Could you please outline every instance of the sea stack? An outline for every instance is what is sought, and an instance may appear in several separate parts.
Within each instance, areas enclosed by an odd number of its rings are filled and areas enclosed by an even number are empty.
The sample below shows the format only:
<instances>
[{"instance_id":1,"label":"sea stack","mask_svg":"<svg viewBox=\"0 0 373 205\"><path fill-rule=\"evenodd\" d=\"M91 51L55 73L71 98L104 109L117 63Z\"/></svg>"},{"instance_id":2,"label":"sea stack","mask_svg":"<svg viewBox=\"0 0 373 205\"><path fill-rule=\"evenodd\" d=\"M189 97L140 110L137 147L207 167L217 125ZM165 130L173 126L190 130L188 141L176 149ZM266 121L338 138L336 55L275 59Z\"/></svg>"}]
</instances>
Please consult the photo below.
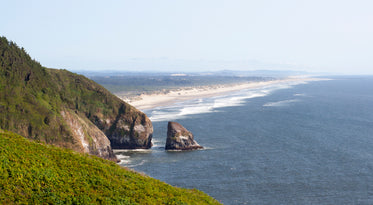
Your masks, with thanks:
<instances>
[{"instance_id":1,"label":"sea stack","mask_svg":"<svg viewBox=\"0 0 373 205\"><path fill-rule=\"evenodd\" d=\"M189 150L202 149L203 147L198 144L194 139L194 138L193 134L177 122L168 122L168 127L166 145L165 149L168 150Z\"/></svg>"}]
</instances>

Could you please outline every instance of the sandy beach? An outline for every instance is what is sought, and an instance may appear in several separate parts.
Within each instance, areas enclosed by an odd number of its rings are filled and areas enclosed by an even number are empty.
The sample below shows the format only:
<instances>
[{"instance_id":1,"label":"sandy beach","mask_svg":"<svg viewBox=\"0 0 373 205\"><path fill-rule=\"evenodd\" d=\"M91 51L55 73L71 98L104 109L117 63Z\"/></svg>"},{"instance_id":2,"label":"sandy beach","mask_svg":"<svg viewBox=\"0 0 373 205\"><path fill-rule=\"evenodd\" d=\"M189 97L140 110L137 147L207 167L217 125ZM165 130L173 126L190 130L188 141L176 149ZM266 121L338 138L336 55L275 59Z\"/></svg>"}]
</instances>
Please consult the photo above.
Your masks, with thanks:
<instances>
[{"instance_id":1,"label":"sandy beach","mask_svg":"<svg viewBox=\"0 0 373 205\"><path fill-rule=\"evenodd\" d=\"M284 79L269 81L253 82L241 84L231 84L208 86L194 87L184 88L176 90L171 91L167 93L155 94L144 94L132 99L121 99L141 110L151 109L157 107L170 105L178 102L195 99L202 98L218 96L241 90L246 89L252 89L274 84L290 82L300 83L312 81L328 80L321 78L315 78L303 76L295 76Z\"/></svg>"}]
</instances>

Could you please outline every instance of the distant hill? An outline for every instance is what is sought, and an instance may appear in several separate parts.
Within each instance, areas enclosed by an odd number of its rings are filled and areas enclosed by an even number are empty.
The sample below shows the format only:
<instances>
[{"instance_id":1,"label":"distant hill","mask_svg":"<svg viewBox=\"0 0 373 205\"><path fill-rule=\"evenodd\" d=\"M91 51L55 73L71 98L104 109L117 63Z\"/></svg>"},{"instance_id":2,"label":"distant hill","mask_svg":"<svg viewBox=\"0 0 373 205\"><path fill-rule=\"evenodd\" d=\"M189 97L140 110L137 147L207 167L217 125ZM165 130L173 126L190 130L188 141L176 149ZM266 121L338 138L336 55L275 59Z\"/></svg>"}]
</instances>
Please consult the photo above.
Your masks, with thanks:
<instances>
[{"instance_id":1,"label":"distant hill","mask_svg":"<svg viewBox=\"0 0 373 205\"><path fill-rule=\"evenodd\" d=\"M153 129L151 122L146 115L113 95L103 87L83 76L75 74L65 70L50 69L43 67L29 56L23 48L19 48L15 43L9 41L4 37L0 37L0 128L12 131L25 137L86 153L92 154L106 159L117 160L111 148L150 148Z\"/></svg>"},{"instance_id":2,"label":"distant hill","mask_svg":"<svg viewBox=\"0 0 373 205\"><path fill-rule=\"evenodd\" d=\"M216 200L197 190L193 189L192 190L173 187L163 182L134 172L126 169L112 162L93 156L76 153L69 150L31 141L11 132L0 130L0 203L5 204L219 204Z\"/></svg>"}]
</instances>

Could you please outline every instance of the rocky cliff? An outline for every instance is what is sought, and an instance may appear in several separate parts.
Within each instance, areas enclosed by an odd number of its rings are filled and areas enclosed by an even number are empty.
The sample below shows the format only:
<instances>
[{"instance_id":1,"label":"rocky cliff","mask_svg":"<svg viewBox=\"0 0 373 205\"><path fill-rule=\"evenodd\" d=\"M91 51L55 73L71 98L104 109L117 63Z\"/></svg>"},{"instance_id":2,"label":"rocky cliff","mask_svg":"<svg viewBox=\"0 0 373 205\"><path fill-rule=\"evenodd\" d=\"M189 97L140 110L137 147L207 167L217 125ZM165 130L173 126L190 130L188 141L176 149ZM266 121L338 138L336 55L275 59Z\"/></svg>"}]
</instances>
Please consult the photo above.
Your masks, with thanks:
<instances>
[{"instance_id":1,"label":"rocky cliff","mask_svg":"<svg viewBox=\"0 0 373 205\"><path fill-rule=\"evenodd\" d=\"M193 134L177 122L168 122L168 126L167 135L166 145L165 149L168 150L189 150L202 149L203 147L198 144L194 139L194 138Z\"/></svg>"},{"instance_id":2,"label":"rocky cliff","mask_svg":"<svg viewBox=\"0 0 373 205\"><path fill-rule=\"evenodd\" d=\"M64 119L69 127L70 128L72 137L75 139L77 147L79 147L79 151L97 156L114 161L118 160L117 159L111 148L111 145L109 140L103 132L94 125L91 121L87 120L84 115L82 116L77 112L75 112L68 110L61 111L61 115Z\"/></svg>"},{"instance_id":3,"label":"rocky cliff","mask_svg":"<svg viewBox=\"0 0 373 205\"><path fill-rule=\"evenodd\" d=\"M118 115L115 117L100 117L96 115L94 117L94 121L97 126L108 136L111 143L112 148L117 149L146 149L152 147L152 137L153 129L152 124L148 117L143 113L136 110L131 106L127 104L123 104Z\"/></svg>"},{"instance_id":4,"label":"rocky cliff","mask_svg":"<svg viewBox=\"0 0 373 205\"><path fill-rule=\"evenodd\" d=\"M86 153L93 154L107 159L116 160L111 148L150 148L153 129L150 121L145 114L116 97L104 88L86 77L72 73L66 70L52 69L45 68L27 54L23 48L19 48L15 43L9 41L4 37L0 37L0 128L10 130L25 137Z\"/></svg>"},{"instance_id":5,"label":"rocky cliff","mask_svg":"<svg viewBox=\"0 0 373 205\"><path fill-rule=\"evenodd\" d=\"M87 118L95 125L107 136L111 143L111 147L117 149L127 149L150 148L152 145L151 141L153 130L152 123L146 115L132 106L124 102L101 86L88 79L83 76L74 74L64 70L56 70L50 69L49 71L54 77L63 90L76 90L83 94L76 96L72 93L66 94L66 100L71 102L70 105L74 105L74 107L69 107L84 113ZM71 79L70 82L65 79Z\"/></svg>"}]
</instances>

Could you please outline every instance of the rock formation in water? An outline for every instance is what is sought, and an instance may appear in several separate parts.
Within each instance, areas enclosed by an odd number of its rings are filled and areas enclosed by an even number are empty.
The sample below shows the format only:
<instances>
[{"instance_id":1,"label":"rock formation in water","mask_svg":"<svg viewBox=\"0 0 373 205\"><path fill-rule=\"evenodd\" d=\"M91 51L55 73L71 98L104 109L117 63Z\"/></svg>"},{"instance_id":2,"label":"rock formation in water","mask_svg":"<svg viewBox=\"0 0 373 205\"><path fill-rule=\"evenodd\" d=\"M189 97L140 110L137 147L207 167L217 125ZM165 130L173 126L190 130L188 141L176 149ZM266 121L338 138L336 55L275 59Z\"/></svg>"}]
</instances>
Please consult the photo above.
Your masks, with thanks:
<instances>
[{"instance_id":1,"label":"rock formation in water","mask_svg":"<svg viewBox=\"0 0 373 205\"><path fill-rule=\"evenodd\" d=\"M202 149L203 147L198 144L194 139L194 138L193 134L177 122L168 122L168 126L167 135L166 145L165 149L168 150L189 150Z\"/></svg>"}]
</instances>

